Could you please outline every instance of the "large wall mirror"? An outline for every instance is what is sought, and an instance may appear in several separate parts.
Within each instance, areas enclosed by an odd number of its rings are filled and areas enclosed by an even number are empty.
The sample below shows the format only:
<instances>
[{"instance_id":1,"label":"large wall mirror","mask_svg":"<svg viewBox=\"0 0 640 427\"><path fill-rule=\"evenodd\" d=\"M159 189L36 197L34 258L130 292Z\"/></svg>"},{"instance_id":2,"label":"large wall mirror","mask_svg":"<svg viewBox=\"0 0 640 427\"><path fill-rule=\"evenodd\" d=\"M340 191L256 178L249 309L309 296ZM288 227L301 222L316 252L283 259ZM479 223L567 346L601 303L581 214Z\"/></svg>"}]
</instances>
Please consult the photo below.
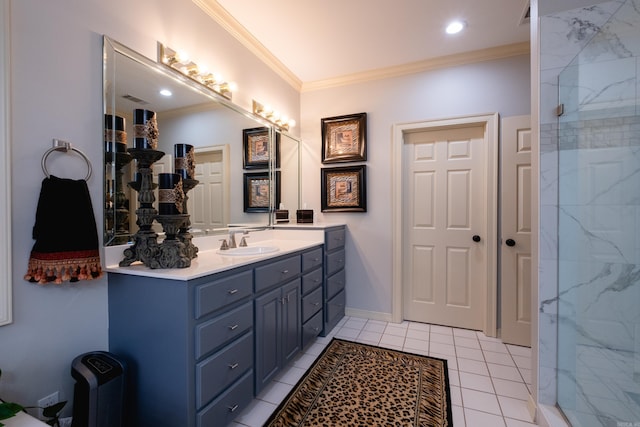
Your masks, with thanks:
<instances>
[{"instance_id":1,"label":"large wall mirror","mask_svg":"<svg viewBox=\"0 0 640 427\"><path fill-rule=\"evenodd\" d=\"M130 160L127 155L115 154L112 133L106 129L113 127L113 115L124 118L127 147L132 147L134 109L155 111L158 131L158 149L166 154L153 165L153 173L174 172L174 144L189 144L195 146L196 178L199 184L187 193L192 235L226 233L231 226L265 227L271 225L274 211L282 203L295 214L300 202L299 188L300 140L286 133L282 133L208 88L168 67L141 55L105 36L104 43L105 188L104 245L125 244L137 230L135 211L138 205L137 192L128 184L135 181L135 160ZM278 157L251 167L245 164L246 136L261 131L266 135L270 153L278 153ZM247 208L247 198L250 191L251 179L262 175L267 177L271 190L268 194L268 206L257 209ZM168 90L172 96L161 95L160 90Z\"/></svg>"}]
</instances>

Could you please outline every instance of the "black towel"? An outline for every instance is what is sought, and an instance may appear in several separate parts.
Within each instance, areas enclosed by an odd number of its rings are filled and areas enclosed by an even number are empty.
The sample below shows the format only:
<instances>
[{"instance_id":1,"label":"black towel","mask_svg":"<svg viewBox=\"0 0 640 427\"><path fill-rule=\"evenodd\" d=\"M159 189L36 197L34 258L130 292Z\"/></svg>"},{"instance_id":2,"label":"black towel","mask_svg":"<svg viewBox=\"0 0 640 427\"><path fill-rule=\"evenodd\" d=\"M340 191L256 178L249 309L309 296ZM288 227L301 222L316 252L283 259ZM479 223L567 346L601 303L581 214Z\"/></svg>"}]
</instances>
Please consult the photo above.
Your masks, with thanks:
<instances>
[{"instance_id":1,"label":"black towel","mask_svg":"<svg viewBox=\"0 0 640 427\"><path fill-rule=\"evenodd\" d=\"M99 243L96 224L89 191L85 180L63 179L51 176L43 180L37 207L35 224L33 230L33 238L35 242L30 255L28 270L24 280L45 284L50 282L61 283L65 281L75 282L100 277L102 273L99 251Z\"/></svg>"}]
</instances>

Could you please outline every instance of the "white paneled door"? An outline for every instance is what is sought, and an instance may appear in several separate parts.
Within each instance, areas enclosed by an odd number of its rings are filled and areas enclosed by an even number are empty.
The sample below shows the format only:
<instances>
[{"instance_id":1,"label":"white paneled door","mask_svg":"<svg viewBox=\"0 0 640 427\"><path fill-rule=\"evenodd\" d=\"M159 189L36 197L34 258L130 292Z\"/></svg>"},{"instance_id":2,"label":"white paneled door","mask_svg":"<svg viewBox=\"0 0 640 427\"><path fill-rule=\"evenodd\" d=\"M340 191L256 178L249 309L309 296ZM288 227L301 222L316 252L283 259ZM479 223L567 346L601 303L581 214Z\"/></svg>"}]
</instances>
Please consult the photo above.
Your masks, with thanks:
<instances>
[{"instance_id":1,"label":"white paneled door","mask_svg":"<svg viewBox=\"0 0 640 427\"><path fill-rule=\"evenodd\" d=\"M224 199L226 190L225 187L224 152L221 150L196 152L196 178L199 182L197 186L188 193L189 198L187 208L191 218L191 223L192 229L205 231L223 227L226 227L229 221L225 213L225 206Z\"/></svg>"},{"instance_id":2,"label":"white paneled door","mask_svg":"<svg viewBox=\"0 0 640 427\"><path fill-rule=\"evenodd\" d=\"M487 260L487 239L496 238L488 235L487 223L489 191L487 172L488 146L483 124L420 130L404 133L403 196L403 308L404 318L408 320L479 330L484 326L487 295L487 270L490 266Z\"/></svg>"},{"instance_id":3,"label":"white paneled door","mask_svg":"<svg viewBox=\"0 0 640 427\"><path fill-rule=\"evenodd\" d=\"M505 343L527 346L531 346L531 196L531 133L529 116L517 116L502 119L501 174L502 201L501 208L501 244L500 248L501 264L501 337Z\"/></svg>"}]
</instances>

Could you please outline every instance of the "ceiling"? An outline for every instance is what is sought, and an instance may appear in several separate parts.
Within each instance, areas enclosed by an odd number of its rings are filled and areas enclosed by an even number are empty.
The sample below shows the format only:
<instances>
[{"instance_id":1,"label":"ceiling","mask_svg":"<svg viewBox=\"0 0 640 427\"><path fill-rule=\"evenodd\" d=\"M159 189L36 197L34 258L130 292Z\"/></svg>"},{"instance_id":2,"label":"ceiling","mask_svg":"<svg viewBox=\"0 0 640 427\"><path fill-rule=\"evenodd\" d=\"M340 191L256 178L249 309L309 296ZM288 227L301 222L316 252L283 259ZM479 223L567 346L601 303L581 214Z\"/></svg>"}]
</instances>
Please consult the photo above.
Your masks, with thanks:
<instances>
[{"instance_id":1,"label":"ceiling","mask_svg":"<svg viewBox=\"0 0 640 427\"><path fill-rule=\"evenodd\" d=\"M300 84L330 80L371 73L382 70L399 70L423 65L428 68L429 64L447 57L459 63L471 52L476 52L473 57L482 59L477 52L486 51L489 56L508 56L508 52L517 53L516 45L521 52L529 39L528 19L524 19L529 0L280 0L193 0L210 13L215 8L219 23L221 15L227 28L233 28L237 38L245 37L244 45L252 44L254 51L260 51L263 58L270 58L273 68L278 68ZM443 30L452 18L466 21L466 30L450 37Z\"/></svg>"}]
</instances>

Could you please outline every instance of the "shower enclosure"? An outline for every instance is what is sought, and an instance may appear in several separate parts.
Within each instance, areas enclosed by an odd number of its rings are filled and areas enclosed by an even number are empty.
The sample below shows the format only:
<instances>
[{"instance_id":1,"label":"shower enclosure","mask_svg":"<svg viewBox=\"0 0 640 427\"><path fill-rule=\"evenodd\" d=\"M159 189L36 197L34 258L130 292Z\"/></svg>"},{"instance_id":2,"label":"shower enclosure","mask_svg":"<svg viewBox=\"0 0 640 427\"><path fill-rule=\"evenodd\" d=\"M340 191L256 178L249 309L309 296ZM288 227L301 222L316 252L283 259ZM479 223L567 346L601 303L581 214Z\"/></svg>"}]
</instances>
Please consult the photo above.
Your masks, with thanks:
<instances>
[{"instance_id":1,"label":"shower enclosure","mask_svg":"<svg viewBox=\"0 0 640 427\"><path fill-rule=\"evenodd\" d=\"M560 104L564 110L558 118L558 357L557 400L562 411L574 427L640 427L640 106L638 102L640 57L640 0L618 1L619 7L606 24L584 36L591 38L588 44L560 74L558 83Z\"/></svg>"}]
</instances>

